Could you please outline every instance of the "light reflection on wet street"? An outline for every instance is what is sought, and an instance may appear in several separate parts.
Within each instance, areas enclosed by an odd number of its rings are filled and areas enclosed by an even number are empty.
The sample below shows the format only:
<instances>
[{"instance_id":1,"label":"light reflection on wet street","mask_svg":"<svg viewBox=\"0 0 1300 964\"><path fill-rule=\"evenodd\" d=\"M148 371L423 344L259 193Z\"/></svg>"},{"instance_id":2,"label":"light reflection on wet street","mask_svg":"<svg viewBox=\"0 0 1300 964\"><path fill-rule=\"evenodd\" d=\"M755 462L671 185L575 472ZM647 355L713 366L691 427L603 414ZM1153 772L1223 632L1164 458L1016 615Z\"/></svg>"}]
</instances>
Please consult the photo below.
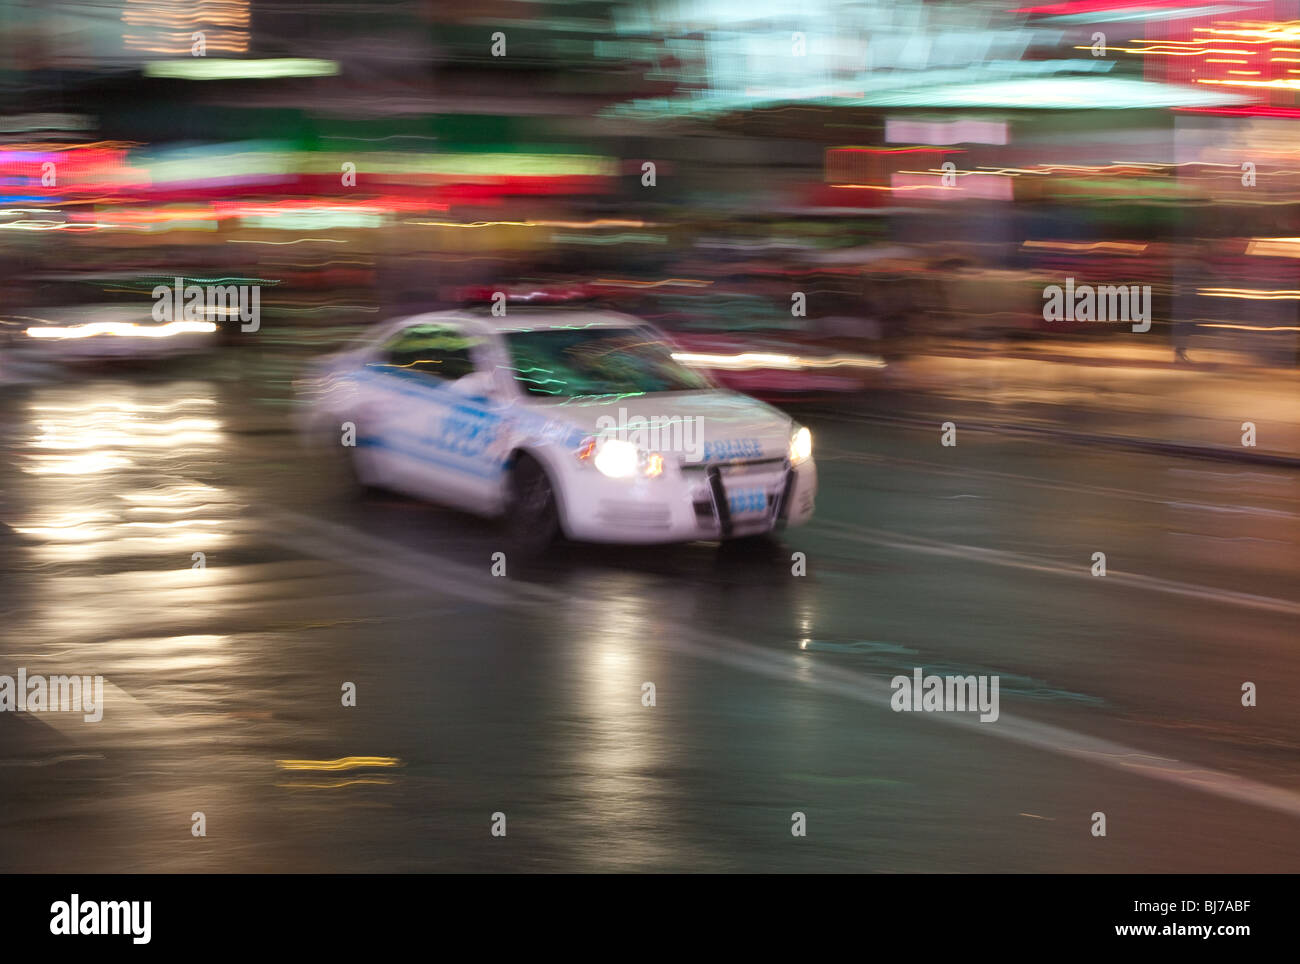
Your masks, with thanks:
<instances>
[{"instance_id":1,"label":"light reflection on wet street","mask_svg":"<svg viewBox=\"0 0 1300 964\"><path fill-rule=\"evenodd\" d=\"M299 446L279 378L231 380L198 372L186 381L134 375L31 386L6 397L3 433L0 672L103 675L103 722L60 713L0 713L0 869L110 871L616 870L1294 871L1300 802L1296 565L1300 492L1292 472L970 434L958 450L940 449L932 432L810 412L822 482L817 521L765 552L697 545L644 549L563 545L543 565L512 564L506 580L490 576L491 554L504 546L497 526L392 495L351 500L329 455ZM1001 674L1003 724L951 726L921 714L892 714L881 691L916 665L928 671ZM1112 835L1101 845L1087 831L1092 811L1106 811ZM1094 549L1104 548L1115 571L1104 580L1087 575ZM1241 681L1261 680L1259 706L1240 706ZM808 814L808 837L790 837L791 812ZM488 834L496 811L509 818L508 838ZM791 576L791 552L807 554L808 576ZM340 705L347 682L356 684L357 706ZM642 705L644 682L655 683L656 705ZM208 836L189 832L201 811Z\"/></svg>"}]
</instances>

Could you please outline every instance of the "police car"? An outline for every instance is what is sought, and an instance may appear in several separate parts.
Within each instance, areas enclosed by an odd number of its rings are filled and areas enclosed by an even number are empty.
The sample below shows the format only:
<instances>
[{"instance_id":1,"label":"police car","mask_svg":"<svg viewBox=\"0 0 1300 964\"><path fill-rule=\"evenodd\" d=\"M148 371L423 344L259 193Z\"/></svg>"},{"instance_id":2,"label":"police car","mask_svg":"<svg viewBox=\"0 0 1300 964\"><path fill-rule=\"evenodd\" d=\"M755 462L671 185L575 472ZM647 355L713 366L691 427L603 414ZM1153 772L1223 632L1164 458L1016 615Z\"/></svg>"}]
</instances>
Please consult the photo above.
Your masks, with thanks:
<instances>
[{"instance_id":1,"label":"police car","mask_svg":"<svg viewBox=\"0 0 1300 964\"><path fill-rule=\"evenodd\" d=\"M419 314L382 324L354 347L324 360L299 385L304 430L329 434L361 485L394 490L480 515L504 517L516 547L539 551L560 534L578 541L640 543L738 539L806 522L813 513L817 479L810 432L776 409L745 395L722 389L673 358L674 348L660 332L636 318L602 311L510 307L505 317L473 309Z\"/></svg>"}]
</instances>

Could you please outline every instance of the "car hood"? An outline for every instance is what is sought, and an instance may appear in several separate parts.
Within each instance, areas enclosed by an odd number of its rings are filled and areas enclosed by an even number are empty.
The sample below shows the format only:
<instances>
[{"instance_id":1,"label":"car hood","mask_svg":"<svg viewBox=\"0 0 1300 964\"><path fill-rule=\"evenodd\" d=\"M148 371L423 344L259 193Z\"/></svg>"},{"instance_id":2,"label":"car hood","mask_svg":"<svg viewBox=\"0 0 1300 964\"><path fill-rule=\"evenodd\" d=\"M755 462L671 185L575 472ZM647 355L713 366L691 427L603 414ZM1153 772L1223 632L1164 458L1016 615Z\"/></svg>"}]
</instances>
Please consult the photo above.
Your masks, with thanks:
<instances>
[{"instance_id":1,"label":"car hood","mask_svg":"<svg viewBox=\"0 0 1300 964\"><path fill-rule=\"evenodd\" d=\"M630 397L612 401L607 399L546 402L530 407L556 421L562 421L577 434L628 439L646 450L675 454L686 462L712 462L784 457L788 454L792 418L774 407L746 395L723 390L663 393Z\"/></svg>"}]
</instances>

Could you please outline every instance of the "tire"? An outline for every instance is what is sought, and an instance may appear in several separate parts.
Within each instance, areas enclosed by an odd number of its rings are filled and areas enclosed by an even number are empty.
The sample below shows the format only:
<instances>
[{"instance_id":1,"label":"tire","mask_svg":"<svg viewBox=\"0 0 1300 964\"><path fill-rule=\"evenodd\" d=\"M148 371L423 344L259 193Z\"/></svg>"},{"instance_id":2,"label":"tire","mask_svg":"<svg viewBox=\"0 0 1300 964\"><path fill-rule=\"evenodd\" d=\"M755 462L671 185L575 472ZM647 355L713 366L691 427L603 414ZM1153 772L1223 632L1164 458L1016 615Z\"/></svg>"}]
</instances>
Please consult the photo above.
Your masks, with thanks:
<instances>
[{"instance_id":1,"label":"tire","mask_svg":"<svg viewBox=\"0 0 1300 964\"><path fill-rule=\"evenodd\" d=\"M717 546L717 553L719 557L727 559L747 560L762 559L773 556L783 551L784 544L776 530L762 533L733 538L720 541Z\"/></svg>"},{"instance_id":2,"label":"tire","mask_svg":"<svg viewBox=\"0 0 1300 964\"><path fill-rule=\"evenodd\" d=\"M340 445L337 459L340 469L340 474L344 481L344 492L347 498L353 500L365 500L375 495L379 492L377 488L366 483L360 469L355 447L344 446Z\"/></svg>"},{"instance_id":3,"label":"tire","mask_svg":"<svg viewBox=\"0 0 1300 964\"><path fill-rule=\"evenodd\" d=\"M506 508L505 521L512 549L526 558L538 556L553 544L560 532L559 511L553 488L544 467L533 457L521 453L511 470L508 483L508 500Z\"/></svg>"}]
</instances>

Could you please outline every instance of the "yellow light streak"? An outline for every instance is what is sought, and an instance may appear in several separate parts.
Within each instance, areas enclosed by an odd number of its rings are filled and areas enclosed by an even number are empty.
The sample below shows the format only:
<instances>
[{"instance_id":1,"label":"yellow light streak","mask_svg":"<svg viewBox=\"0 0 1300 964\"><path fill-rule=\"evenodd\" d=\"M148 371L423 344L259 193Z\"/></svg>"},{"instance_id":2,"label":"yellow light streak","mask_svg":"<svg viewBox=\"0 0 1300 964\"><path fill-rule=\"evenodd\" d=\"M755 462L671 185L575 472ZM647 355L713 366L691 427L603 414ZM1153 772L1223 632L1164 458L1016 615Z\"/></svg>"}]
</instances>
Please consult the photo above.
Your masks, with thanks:
<instances>
[{"instance_id":1,"label":"yellow light streak","mask_svg":"<svg viewBox=\"0 0 1300 964\"><path fill-rule=\"evenodd\" d=\"M395 767L400 765L400 760L394 757L374 756L351 756L330 760L283 759L275 761L279 767L286 770L304 770L337 771L354 769L362 767Z\"/></svg>"}]
</instances>

